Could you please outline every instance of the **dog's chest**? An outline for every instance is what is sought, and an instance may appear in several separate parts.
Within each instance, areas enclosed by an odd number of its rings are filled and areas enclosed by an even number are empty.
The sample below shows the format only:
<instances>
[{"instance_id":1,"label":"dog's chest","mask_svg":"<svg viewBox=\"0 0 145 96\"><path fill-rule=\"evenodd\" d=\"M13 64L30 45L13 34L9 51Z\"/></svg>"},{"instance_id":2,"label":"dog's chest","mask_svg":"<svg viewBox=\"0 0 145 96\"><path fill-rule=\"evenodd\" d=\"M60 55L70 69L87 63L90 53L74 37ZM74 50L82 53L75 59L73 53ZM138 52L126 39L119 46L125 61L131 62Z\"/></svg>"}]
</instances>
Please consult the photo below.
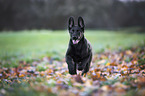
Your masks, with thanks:
<instances>
[{"instance_id":1,"label":"dog's chest","mask_svg":"<svg viewBox=\"0 0 145 96\"><path fill-rule=\"evenodd\" d=\"M73 57L75 60L75 61L79 62L84 59L83 58L87 53L87 48L83 46L78 46L80 47L74 48L73 53Z\"/></svg>"},{"instance_id":2,"label":"dog's chest","mask_svg":"<svg viewBox=\"0 0 145 96\"><path fill-rule=\"evenodd\" d=\"M82 55L82 50L75 50L75 52L74 56L79 57L81 58L83 54Z\"/></svg>"}]
</instances>

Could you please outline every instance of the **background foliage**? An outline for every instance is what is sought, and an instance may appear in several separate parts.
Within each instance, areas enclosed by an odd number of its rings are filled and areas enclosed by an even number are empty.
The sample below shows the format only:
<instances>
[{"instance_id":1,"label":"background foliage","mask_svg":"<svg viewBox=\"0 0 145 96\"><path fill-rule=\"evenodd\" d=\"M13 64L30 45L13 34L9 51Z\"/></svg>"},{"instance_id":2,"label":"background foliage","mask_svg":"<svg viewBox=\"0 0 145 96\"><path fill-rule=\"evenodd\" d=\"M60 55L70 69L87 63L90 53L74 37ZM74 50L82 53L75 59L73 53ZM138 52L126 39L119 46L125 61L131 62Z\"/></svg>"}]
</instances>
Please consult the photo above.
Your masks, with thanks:
<instances>
[{"instance_id":1,"label":"background foliage","mask_svg":"<svg viewBox=\"0 0 145 96\"><path fill-rule=\"evenodd\" d=\"M74 16L77 19L78 16L82 16L85 20L85 23L88 29L117 29L127 27L144 27L138 30L140 31L144 31L145 21L145 1L141 0L140 1L142 2L137 2L136 0L132 0L132 2L122 2L118 0L0 0L0 30L12 30L33 29L66 29L67 23L67 21L70 16Z\"/></svg>"}]
</instances>

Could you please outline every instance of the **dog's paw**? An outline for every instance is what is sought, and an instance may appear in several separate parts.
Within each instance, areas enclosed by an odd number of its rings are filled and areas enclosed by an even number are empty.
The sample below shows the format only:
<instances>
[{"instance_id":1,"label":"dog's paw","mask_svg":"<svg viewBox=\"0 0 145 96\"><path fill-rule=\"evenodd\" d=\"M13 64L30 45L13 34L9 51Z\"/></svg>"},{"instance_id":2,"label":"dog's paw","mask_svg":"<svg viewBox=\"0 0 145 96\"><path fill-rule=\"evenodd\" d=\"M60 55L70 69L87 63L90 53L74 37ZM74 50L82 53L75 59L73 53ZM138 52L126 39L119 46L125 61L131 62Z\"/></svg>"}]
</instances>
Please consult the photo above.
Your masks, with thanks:
<instances>
[{"instance_id":1,"label":"dog's paw","mask_svg":"<svg viewBox=\"0 0 145 96\"><path fill-rule=\"evenodd\" d=\"M70 71L68 72L72 75L76 75L78 73L74 71Z\"/></svg>"},{"instance_id":2,"label":"dog's paw","mask_svg":"<svg viewBox=\"0 0 145 96\"><path fill-rule=\"evenodd\" d=\"M83 67L82 66L78 66L78 70L81 71L83 70Z\"/></svg>"}]
</instances>

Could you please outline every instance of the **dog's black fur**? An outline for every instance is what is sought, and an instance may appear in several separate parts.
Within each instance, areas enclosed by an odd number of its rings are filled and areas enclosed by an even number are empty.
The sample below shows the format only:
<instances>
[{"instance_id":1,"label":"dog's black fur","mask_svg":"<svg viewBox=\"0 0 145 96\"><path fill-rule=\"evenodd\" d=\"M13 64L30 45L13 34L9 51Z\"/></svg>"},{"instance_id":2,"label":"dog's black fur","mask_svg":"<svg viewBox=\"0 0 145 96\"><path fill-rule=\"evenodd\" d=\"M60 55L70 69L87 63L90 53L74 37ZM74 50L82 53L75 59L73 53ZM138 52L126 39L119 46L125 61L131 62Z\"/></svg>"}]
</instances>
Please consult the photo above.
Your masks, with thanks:
<instances>
[{"instance_id":1,"label":"dog's black fur","mask_svg":"<svg viewBox=\"0 0 145 96\"><path fill-rule=\"evenodd\" d=\"M69 72L72 76L73 75L77 74L76 68L77 69L80 71L82 71L82 76L85 72L86 74L89 70L90 65L92 58L92 48L89 42L84 36L84 26L85 28L84 22L82 17L79 17L78 20L78 25L74 25L74 21L73 17L70 17L69 20L68 28L70 35L70 39L68 48L66 54L66 61L68 65Z\"/></svg>"}]
</instances>

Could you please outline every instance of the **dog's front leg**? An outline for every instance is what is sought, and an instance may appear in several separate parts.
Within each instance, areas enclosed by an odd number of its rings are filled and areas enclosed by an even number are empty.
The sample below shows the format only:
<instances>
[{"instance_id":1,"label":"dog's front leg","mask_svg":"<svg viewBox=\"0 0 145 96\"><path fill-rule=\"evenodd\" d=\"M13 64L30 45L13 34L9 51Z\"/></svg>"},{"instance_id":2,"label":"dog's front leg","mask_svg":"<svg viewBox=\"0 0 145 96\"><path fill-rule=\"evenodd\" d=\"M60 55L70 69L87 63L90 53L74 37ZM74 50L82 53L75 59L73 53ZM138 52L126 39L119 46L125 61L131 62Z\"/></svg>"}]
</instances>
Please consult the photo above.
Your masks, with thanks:
<instances>
[{"instance_id":1,"label":"dog's front leg","mask_svg":"<svg viewBox=\"0 0 145 96\"><path fill-rule=\"evenodd\" d=\"M66 61L68 65L69 72L72 76L73 75L77 74L76 69L76 65L72 58L68 55L66 57Z\"/></svg>"}]
</instances>

